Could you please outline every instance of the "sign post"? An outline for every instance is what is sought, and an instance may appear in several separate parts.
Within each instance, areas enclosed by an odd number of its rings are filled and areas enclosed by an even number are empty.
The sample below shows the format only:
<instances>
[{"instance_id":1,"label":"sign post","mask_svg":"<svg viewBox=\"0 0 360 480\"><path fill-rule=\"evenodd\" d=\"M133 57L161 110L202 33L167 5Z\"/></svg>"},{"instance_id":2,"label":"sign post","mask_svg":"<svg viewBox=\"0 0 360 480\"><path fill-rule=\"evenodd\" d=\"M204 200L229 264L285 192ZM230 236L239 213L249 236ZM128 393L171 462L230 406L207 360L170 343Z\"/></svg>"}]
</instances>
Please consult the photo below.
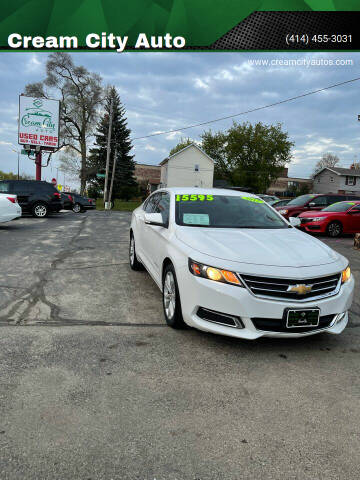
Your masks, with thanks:
<instances>
[{"instance_id":1,"label":"sign post","mask_svg":"<svg viewBox=\"0 0 360 480\"><path fill-rule=\"evenodd\" d=\"M52 100L40 98L36 98L19 95L19 114L18 137L18 144L25 146L27 152L35 151L36 180L41 180L42 156L42 151L46 151L51 152L57 149L59 145L59 131L60 109L60 102L57 100Z\"/></svg>"}]
</instances>

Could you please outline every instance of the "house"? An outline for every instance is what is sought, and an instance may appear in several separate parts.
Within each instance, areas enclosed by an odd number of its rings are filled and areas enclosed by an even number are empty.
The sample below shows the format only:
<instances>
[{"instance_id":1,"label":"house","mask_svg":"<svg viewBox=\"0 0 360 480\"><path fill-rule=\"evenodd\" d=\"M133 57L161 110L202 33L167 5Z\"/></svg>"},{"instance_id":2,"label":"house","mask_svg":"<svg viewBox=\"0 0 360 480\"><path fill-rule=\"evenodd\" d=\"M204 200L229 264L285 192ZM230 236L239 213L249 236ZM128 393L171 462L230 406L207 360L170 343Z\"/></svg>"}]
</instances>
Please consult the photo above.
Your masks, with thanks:
<instances>
[{"instance_id":1,"label":"house","mask_svg":"<svg viewBox=\"0 0 360 480\"><path fill-rule=\"evenodd\" d=\"M267 194L281 196L291 196L295 190L301 190L304 186L310 192L313 187L313 180L306 178L291 177L285 176L280 176L270 185L266 192Z\"/></svg>"},{"instance_id":2,"label":"house","mask_svg":"<svg viewBox=\"0 0 360 480\"><path fill-rule=\"evenodd\" d=\"M148 191L150 193L156 190L160 184L161 168L159 165L155 165L145 164L136 163L135 168L134 176L138 184L144 186Z\"/></svg>"},{"instance_id":3,"label":"house","mask_svg":"<svg viewBox=\"0 0 360 480\"><path fill-rule=\"evenodd\" d=\"M161 169L161 186L168 187L196 187L213 188L214 164L214 160L207 155L199 146L193 143L165 159L160 163Z\"/></svg>"},{"instance_id":4,"label":"house","mask_svg":"<svg viewBox=\"0 0 360 480\"><path fill-rule=\"evenodd\" d=\"M331 167L325 167L314 176L313 193L345 193L356 194L360 193L360 169L356 169L352 166L351 168Z\"/></svg>"}]
</instances>

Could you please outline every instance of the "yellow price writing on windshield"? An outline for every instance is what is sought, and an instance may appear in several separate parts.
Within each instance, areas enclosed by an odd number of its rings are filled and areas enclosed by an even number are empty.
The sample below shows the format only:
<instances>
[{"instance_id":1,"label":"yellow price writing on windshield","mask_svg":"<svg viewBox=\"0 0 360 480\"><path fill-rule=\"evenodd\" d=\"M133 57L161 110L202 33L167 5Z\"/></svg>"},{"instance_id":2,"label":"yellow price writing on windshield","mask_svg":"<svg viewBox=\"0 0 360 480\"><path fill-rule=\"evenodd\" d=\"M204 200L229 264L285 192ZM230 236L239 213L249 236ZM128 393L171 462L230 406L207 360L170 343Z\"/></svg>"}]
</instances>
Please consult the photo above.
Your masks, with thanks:
<instances>
[{"instance_id":1,"label":"yellow price writing on windshield","mask_svg":"<svg viewBox=\"0 0 360 480\"><path fill-rule=\"evenodd\" d=\"M195 194L181 194L183 195L177 194L176 197L176 201L178 202L183 201L181 202L194 201L212 201L214 200L213 195Z\"/></svg>"}]
</instances>

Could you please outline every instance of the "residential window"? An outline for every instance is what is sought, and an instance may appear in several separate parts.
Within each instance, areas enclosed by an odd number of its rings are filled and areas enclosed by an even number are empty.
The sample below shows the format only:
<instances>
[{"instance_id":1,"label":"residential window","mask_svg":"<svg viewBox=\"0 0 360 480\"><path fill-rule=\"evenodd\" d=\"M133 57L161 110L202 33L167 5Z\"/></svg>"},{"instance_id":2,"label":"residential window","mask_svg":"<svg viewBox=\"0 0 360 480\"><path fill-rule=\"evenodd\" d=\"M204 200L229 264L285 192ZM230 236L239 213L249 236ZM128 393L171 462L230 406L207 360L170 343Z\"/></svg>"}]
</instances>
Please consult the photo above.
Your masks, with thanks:
<instances>
[{"instance_id":1,"label":"residential window","mask_svg":"<svg viewBox=\"0 0 360 480\"><path fill-rule=\"evenodd\" d=\"M352 176L346 176L345 184L348 185L352 186L356 185L356 177Z\"/></svg>"},{"instance_id":2,"label":"residential window","mask_svg":"<svg viewBox=\"0 0 360 480\"><path fill-rule=\"evenodd\" d=\"M195 171L199 171L199 164L195 164Z\"/></svg>"},{"instance_id":3,"label":"residential window","mask_svg":"<svg viewBox=\"0 0 360 480\"><path fill-rule=\"evenodd\" d=\"M334 177L332 176L330 176L330 182L334 182Z\"/></svg>"}]
</instances>

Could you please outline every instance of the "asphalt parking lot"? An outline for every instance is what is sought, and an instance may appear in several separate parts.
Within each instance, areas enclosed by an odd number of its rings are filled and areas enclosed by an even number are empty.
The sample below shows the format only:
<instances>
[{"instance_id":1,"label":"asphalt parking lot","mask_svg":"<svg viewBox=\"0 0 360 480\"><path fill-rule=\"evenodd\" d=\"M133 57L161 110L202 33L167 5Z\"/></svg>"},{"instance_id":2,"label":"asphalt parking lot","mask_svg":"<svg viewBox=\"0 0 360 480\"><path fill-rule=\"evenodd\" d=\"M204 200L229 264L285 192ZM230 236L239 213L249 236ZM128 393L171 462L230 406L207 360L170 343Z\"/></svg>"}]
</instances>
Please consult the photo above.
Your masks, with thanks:
<instances>
[{"instance_id":1,"label":"asphalt parking lot","mask_svg":"<svg viewBox=\"0 0 360 480\"><path fill-rule=\"evenodd\" d=\"M271 339L249 342L203 333L192 329L174 331L164 325L160 292L146 272L132 272L128 265L128 230L130 214L118 212L93 212L77 215L70 212L43 219L23 218L0 227L0 479L171 480L296 479L358 479L360 475L358 456L360 445L360 300L357 287L348 327L340 337L325 334L301 339ZM352 237L324 241L349 258L358 286L360 282L360 252L352 249Z\"/></svg>"}]
</instances>

